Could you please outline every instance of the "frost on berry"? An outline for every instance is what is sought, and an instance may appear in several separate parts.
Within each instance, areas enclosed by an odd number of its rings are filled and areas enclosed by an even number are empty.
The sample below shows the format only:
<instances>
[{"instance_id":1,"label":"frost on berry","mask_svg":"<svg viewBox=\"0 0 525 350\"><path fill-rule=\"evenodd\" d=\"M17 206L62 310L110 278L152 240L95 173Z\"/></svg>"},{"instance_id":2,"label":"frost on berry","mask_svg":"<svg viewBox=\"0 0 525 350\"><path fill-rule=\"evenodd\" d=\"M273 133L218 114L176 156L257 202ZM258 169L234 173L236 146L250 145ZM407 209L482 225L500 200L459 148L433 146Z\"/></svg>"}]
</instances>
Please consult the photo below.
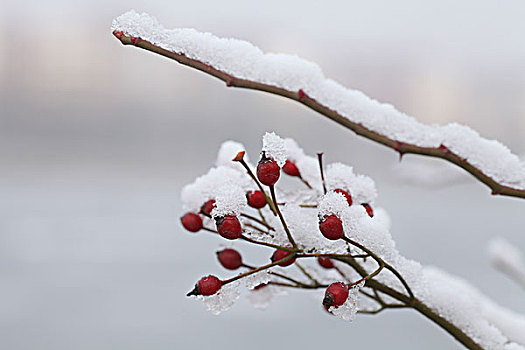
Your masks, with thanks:
<instances>
[{"instance_id":1,"label":"frost on berry","mask_svg":"<svg viewBox=\"0 0 525 350\"><path fill-rule=\"evenodd\" d=\"M241 213L245 208L247 204L247 200L245 194L245 190L240 186L229 183L231 184L226 184L219 188L214 191L215 195L215 207L212 211L211 214L214 218L229 215L236 215Z\"/></svg>"},{"instance_id":2,"label":"frost on berry","mask_svg":"<svg viewBox=\"0 0 525 350\"><path fill-rule=\"evenodd\" d=\"M350 322L354 320L358 310L359 293L359 289L363 287L365 282L364 281L359 284L349 289L348 296L345 302L341 306L337 307L332 306L327 310L337 317L345 321L350 321Z\"/></svg>"},{"instance_id":3,"label":"frost on berry","mask_svg":"<svg viewBox=\"0 0 525 350\"><path fill-rule=\"evenodd\" d=\"M273 132L269 133L267 132L263 137L263 145L262 150L267 158L273 158L279 167L282 167L285 163L287 156L285 149L285 144L284 140Z\"/></svg>"},{"instance_id":4,"label":"frost on berry","mask_svg":"<svg viewBox=\"0 0 525 350\"><path fill-rule=\"evenodd\" d=\"M215 315L219 315L221 313L230 309L233 304L239 299L240 293L239 287L238 283L231 283L223 286L219 292L213 295L205 297L200 297L203 301L208 311Z\"/></svg>"},{"instance_id":5,"label":"frost on berry","mask_svg":"<svg viewBox=\"0 0 525 350\"><path fill-rule=\"evenodd\" d=\"M201 213L206 216L210 217L211 215L212 210L215 208L215 200L213 199L211 199L207 201L201 206L200 213Z\"/></svg>"},{"instance_id":6,"label":"frost on berry","mask_svg":"<svg viewBox=\"0 0 525 350\"><path fill-rule=\"evenodd\" d=\"M347 285L343 282L335 282L328 286L325 293L323 300L323 304L327 310L331 307L338 307L342 305L348 299L349 291Z\"/></svg>"},{"instance_id":7,"label":"frost on berry","mask_svg":"<svg viewBox=\"0 0 525 350\"><path fill-rule=\"evenodd\" d=\"M326 173L326 185L329 190L342 189L349 192L351 195L354 203L358 204L367 203L373 203L377 196L377 193L374 181L367 176L353 173L353 168L341 163L334 163L327 166Z\"/></svg>"},{"instance_id":8,"label":"frost on berry","mask_svg":"<svg viewBox=\"0 0 525 350\"><path fill-rule=\"evenodd\" d=\"M203 204L210 199L216 199L217 195L224 191L224 187L237 187L244 189L242 198L244 196L244 192L253 186L251 181L246 175L246 174L227 167L219 167L210 169L207 174L199 177L192 183L187 185L182 189L181 196L183 207L186 211L198 212Z\"/></svg>"}]
</instances>

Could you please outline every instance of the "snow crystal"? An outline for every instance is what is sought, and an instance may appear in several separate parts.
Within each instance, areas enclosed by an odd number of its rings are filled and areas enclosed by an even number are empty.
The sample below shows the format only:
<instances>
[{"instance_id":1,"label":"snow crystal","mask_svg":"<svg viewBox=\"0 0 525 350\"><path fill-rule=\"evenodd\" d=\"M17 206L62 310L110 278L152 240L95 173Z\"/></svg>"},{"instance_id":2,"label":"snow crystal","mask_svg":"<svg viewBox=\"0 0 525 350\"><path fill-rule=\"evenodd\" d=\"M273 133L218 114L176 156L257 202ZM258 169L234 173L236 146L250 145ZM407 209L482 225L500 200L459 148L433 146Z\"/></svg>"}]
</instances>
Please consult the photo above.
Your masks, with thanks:
<instances>
[{"instance_id":1,"label":"snow crystal","mask_svg":"<svg viewBox=\"0 0 525 350\"><path fill-rule=\"evenodd\" d=\"M288 192L278 189L278 199L287 203L280 207L291 233L300 248L308 252L340 254L361 252L342 240L334 241L325 239L320 233L318 227L318 216L335 214L342 220L345 235L363 245L396 269L408 283L415 296L428 307L463 331L485 349L525 350L520 344L525 344L525 317L497 305L464 281L431 267L422 267L419 263L404 257L398 251L390 233L390 220L387 213L381 208L374 208L377 214L371 219L361 205L349 205L342 194L331 191L322 196L319 185L317 189ZM211 215L239 214L246 206L246 189L253 189L253 182L245 173L232 168L222 161L230 157L224 154L242 149L242 145L228 141L221 148L216 167L183 188L182 197L185 209L197 211L205 201L212 198L216 200L216 206ZM267 306L272 296L284 289L269 285L256 289L252 289L269 281L271 276L266 271L262 271L225 286L215 295L201 298L212 313L217 314L229 308L239 296L239 286L249 288L249 297L256 307ZM339 188L349 190L354 198L366 202L372 202L377 195L373 181L366 176L354 174L351 167L338 163L327 166L327 183L330 189ZM266 133L264 145L274 158L284 162L287 152L297 163L303 176L312 178L311 184L320 184L317 162L315 158L305 155L296 143L289 139L283 140L273 133ZM491 242L489 250L495 265L514 271L520 270L523 276L525 263L523 257L509 244L500 239ZM260 241L281 245L288 244L287 237L277 216L272 215L267 207L262 210L267 221L275 230L268 233L248 232L249 236ZM358 291L362 285L350 290L350 296L344 305L331 309L334 315L349 321L354 319L359 304ZM315 278L324 283L340 279L335 270L321 271L313 259L303 265ZM383 269L374 279L407 295L405 288L397 277L389 270ZM362 267L369 273L377 269L377 262L371 258L358 260ZM334 262L349 279L357 280L357 273L342 262ZM301 281L305 277L292 269L273 268ZM317 208L306 208L301 206L306 199L306 204L317 204ZM386 302L397 302L386 295L381 295ZM363 309L372 309L364 302L360 302Z\"/></svg>"},{"instance_id":2,"label":"snow crystal","mask_svg":"<svg viewBox=\"0 0 525 350\"><path fill-rule=\"evenodd\" d=\"M273 158L281 168L283 166L287 158L287 155L285 151L285 146L284 140L273 132L269 133L267 132L263 137L263 145L262 150L268 158Z\"/></svg>"},{"instance_id":3,"label":"snow crystal","mask_svg":"<svg viewBox=\"0 0 525 350\"><path fill-rule=\"evenodd\" d=\"M237 301L240 295L239 284L234 282L226 285L221 288L216 294L209 296L199 296L199 299L202 299L208 311L215 315L219 315L221 313L230 309L233 304Z\"/></svg>"},{"instance_id":4,"label":"snow crystal","mask_svg":"<svg viewBox=\"0 0 525 350\"><path fill-rule=\"evenodd\" d=\"M236 186L248 190L253 184L246 174L240 172L228 167L221 166L219 167L210 169L208 173L198 178L191 184L187 185L182 189L181 196L184 210L195 212L198 212L200 208L207 200L215 198L220 190L225 186Z\"/></svg>"},{"instance_id":5,"label":"snow crystal","mask_svg":"<svg viewBox=\"0 0 525 350\"><path fill-rule=\"evenodd\" d=\"M318 210L319 217L324 217L329 215L334 214L340 218L341 218L343 213L349 208L348 203L346 199L343 194L331 191L325 194L321 199L319 203Z\"/></svg>"},{"instance_id":6,"label":"snow crystal","mask_svg":"<svg viewBox=\"0 0 525 350\"><path fill-rule=\"evenodd\" d=\"M266 54L249 42L233 39L219 38L209 33L202 33L192 29L165 29L155 18L144 13L140 14L132 10L113 20L112 29L121 31L127 35L141 38L169 51L182 54L191 59L195 59L236 78L249 80L278 87L292 92L303 91L306 95L351 121L398 142L433 148L443 145L467 160L486 174L502 184L525 190L525 164L507 148L498 142L485 139L468 127L457 124L443 126L422 124L413 117L399 111L389 104L379 102L356 90L349 89L334 81L326 78L318 65L293 55L279 54Z\"/></svg>"},{"instance_id":7,"label":"snow crystal","mask_svg":"<svg viewBox=\"0 0 525 350\"><path fill-rule=\"evenodd\" d=\"M253 274L246 277L241 280L245 287L249 289L252 289L262 284L265 284L270 281L270 276L269 272L272 271L269 269L267 270L260 271L258 272Z\"/></svg>"},{"instance_id":8,"label":"snow crystal","mask_svg":"<svg viewBox=\"0 0 525 350\"><path fill-rule=\"evenodd\" d=\"M377 193L374 181L368 176L354 174L353 168L341 163L332 163L327 166L326 175L326 184L328 189L332 190L340 188L349 192L355 202L359 204L366 203L371 204L377 198Z\"/></svg>"},{"instance_id":9,"label":"snow crystal","mask_svg":"<svg viewBox=\"0 0 525 350\"><path fill-rule=\"evenodd\" d=\"M212 217L219 217L231 214L236 215L240 214L247 205L246 192L243 188L233 184L225 184L215 190L215 207L211 213Z\"/></svg>"},{"instance_id":10,"label":"snow crystal","mask_svg":"<svg viewBox=\"0 0 525 350\"><path fill-rule=\"evenodd\" d=\"M525 345L525 335L523 331L525 327L525 317L518 315L495 304L473 287L463 280L434 267L427 267L422 270L427 284L426 292L420 297L422 301L438 312L442 316L461 329L478 343L483 349L503 349L505 344L510 340ZM523 346L515 349L525 349Z\"/></svg>"},{"instance_id":11,"label":"snow crystal","mask_svg":"<svg viewBox=\"0 0 525 350\"><path fill-rule=\"evenodd\" d=\"M349 295L347 299L344 304L338 307L330 307L329 310L332 314L341 319L350 322L354 320L358 309L359 289L363 287L365 282L364 281L359 284L353 287L349 291Z\"/></svg>"}]
</instances>

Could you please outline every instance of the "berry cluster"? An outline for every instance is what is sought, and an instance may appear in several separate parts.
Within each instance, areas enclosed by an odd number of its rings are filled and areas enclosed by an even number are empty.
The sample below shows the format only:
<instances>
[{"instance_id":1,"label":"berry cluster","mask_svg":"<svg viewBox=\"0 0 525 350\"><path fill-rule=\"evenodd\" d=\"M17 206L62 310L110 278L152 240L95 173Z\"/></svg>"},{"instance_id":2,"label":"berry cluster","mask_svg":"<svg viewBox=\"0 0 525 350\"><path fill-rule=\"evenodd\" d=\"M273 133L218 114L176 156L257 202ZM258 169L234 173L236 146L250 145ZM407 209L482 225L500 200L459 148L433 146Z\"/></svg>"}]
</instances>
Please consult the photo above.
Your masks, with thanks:
<instances>
[{"instance_id":1,"label":"berry cluster","mask_svg":"<svg viewBox=\"0 0 525 350\"><path fill-rule=\"evenodd\" d=\"M245 151L238 152L232 161L250 178L251 186L244 186L244 202L254 213L245 212L234 206L228 206L224 199L210 195L202 201L198 210L188 212L181 217L181 223L186 230L193 232L203 230L217 234L228 240L239 240L249 243L273 248L273 253L268 264L256 267L246 264L240 252L231 248L224 249L216 253L219 263L227 270L246 269L232 278L222 280L212 275L201 278L188 295L197 295L210 296L219 293L222 287L259 272L266 271L271 278L268 282L261 283L252 290L257 291L272 285L282 287L316 289L325 287L325 295L322 304L329 311L336 309L344 304L348 300L350 292L376 275L384 268L390 268L383 260L365 247L350 238L346 232L342 213L356 203L356 198L351 195L349 183L342 183L340 187L329 182L330 191L326 189L321 156L319 156L319 179L308 173L308 181L303 177L301 166L310 158L299 158L300 162L295 159L281 157L283 152L269 147L263 151L254 172L244 157ZM313 208L319 208L317 232L299 232L290 228L281 209L290 205L303 209L307 221ZM308 187L304 190L307 195L297 197L294 203L278 202L275 186L281 177L281 172L293 178L297 178ZM379 266L374 272L366 274L356 281L339 268L337 264L356 264L357 259L372 258ZM318 265L326 271L327 275L324 279L336 279L336 282L325 284L312 275L305 266L299 264L298 259L316 259ZM304 234L326 238L326 243L319 243L338 250L332 252L317 246L309 247L304 240ZM307 283L274 268L279 267L284 268L294 266L308 279ZM372 197L361 197L359 202L369 217L373 218L373 210L368 202ZM327 200L329 194L336 197L339 204L331 204L329 211L321 211L322 202ZM297 198L317 198L317 203L305 204L298 202ZM327 173L327 182L339 177ZM206 226L207 223L215 223L215 229ZM234 186L239 186L240 180L233 180ZM352 215L361 215L355 209ZM357 249L360 254L350 254ZM346 253L338 253L342 248ZM330 242L338 242L335 246ZM302 190L296 190L300 195ZM315 188L311 184L318 184Z\"/></svg>"}]
</instances>

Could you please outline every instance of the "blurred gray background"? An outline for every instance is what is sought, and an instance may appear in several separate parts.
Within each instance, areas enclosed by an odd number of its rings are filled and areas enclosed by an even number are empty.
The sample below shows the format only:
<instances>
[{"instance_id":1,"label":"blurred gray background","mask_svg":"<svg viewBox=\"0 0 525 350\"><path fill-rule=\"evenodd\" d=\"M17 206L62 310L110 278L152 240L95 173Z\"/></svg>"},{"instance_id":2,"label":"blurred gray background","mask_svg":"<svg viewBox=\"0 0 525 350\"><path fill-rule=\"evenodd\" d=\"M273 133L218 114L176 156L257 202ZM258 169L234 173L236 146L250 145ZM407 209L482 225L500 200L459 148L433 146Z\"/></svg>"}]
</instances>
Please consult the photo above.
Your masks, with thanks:
<instances>
[{"instance_id":1,"label":"blurred gray background","mask_svg":"<svg viewBox=\"0 0 525 350\"><path fill-rule=\"evenodd\" d=\"M390 212L393 221L392 232L402 253L423 263L436 265L463 277L506 306L525 313L525 293L491 267L485 252L488 239L499 234L525 249L525 200L491 197L487 188L443 162L442 171L455 174L450 182L420 182L407 180L405 166L418 165L418 158L409 156L399 165L396 153L359 137L295 103L261 93L224 88L224 83L150 53L120 44L109 32L112 18L132 8L155 15L168 27L194 27L203 31L250 40L266 51L293 53L321 64L326 75L430 123L465 122L486 137L500 139L516 153L525 154L525 3L521 1L268 1L261 2L239 1L24 1L3 0L0 4L0 341L1 349L271 349L341 346L402 349L460 349L451 337L412 311L388 311L375 317L363 316L349 324L325 315L319 301L302 292L276 298L267 311L257 311L244 299L218 318L205 311L203 305L183 296L201 275L212 273L225 277L232 274L219 269L213 252L221 243L209 236L188 234L180 228L180 188L211 167L220 141L232 138L244 143L255 159L263 132L273 130L282 135L294 137L309 152L325 151L327 161L343 161L377 180L379 204ZM256 249L249 261L262 264L272 252ZM434 174L440 180L441 169Z\"/></svg>"}]
</instances>

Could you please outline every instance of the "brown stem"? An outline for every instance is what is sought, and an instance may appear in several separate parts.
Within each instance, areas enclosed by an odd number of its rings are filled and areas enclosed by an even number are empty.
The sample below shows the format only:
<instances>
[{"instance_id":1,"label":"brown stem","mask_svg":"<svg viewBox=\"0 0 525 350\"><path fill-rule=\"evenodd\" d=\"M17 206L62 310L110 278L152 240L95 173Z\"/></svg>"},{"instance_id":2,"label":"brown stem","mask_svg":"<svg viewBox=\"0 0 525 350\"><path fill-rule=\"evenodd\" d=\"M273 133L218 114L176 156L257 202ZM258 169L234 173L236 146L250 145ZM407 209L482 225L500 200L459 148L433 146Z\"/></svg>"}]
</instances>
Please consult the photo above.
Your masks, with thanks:
<instances>
[{"instance_id":1,"label":"brown stem","mask_svg":"<svg viewBox=\"0 0 525 350\"><path fill-rule=\"evenodd\" d=\"M364 246L357 242L345 236L344 235L342 239L351 244L362 250L369 255L381 265L382 263L385 268L392 272L401 282L412 300L414 297L413 293L407 283L398 271L389 264L387 263L381 258Z\"/></svg>"},{"instance_id":2,"label":"brown stem","mask_svg":"<svg viewBox=\"0 0 525 350\"><path fill-rule=\"evenodd\" d=\"M278 206L275 206L275 208L288 238L294 249L297 249L297 245L293 238L289 229L281 212ZM270 191L272 198L273 203L277 203L274 184L270 187Z\"/></svg>"},{"instance_id":3,"label":"brown stem","mask_svg":"<svg viewBox=\"0 0 525 350\"><path fill-rule=\"evenodd\" d=\"M323 193L326 194L327 192L324 175L323 164L322 158L323 154L322 151L321 153L317 153L319 166L323 189Z\"/></svg>"},{"instance_id":4,"label":"brown stem","mask_svg":"<svg viewBox=\"0 0 525 350\"><path fill-rule=\"evenodd\" d=\"M253 274L257 272L259 272L288 261L289 260L293 259L295 257L295 253L293 253L279 260L273 262L266 265L261 266L247 272L243 273L240 274L229 279L225 280L222 281L222 285L225 285L235 281Z\"/></svg>"},{"instance_id":5,"label":"brown stem","mask_svg":"<svg viewBox=\"0 0 525 350\"><path fill-rule=\"evenodd\" d=\"M257 178L253 173L244 159L244 151L238 153L236 157L232 160L238 162L244 167L248 174L256 184L261 192L263 193L268 204L270 208L274 215L277 215L276 208L276 204L272 201L263 188L261 183L259 182Z\"/></svg>"},{"instance_id":6,"label":"brown stem","mask_svg":"<svg viewBox=\"0 0 525 350\"><path fill-rule=\"evenodd\" d=\"M245 213L240 213L241 216L254 221L264 226L270 230L273 231L275 231L275 229L265 221L262 220L250 215Z\"/></svg>"},{"instance_id":7,"label":"brown stem","mask_svg":"<svg viewBox=\"0 0 525 350\"><path fill-rule=\"evenodd\" d=\"M417 298L411 298L380 282L373 279L366 280L365 286L376 290L389 296L414 309L435 323L451 335L468 349L475 350L483 350L483 348L478 344L462 330L430 308ZM357 261L351 258L340 259L345 262L363 277L367 275L366 271Z\"/></svg>"},{"instance_id":8,"label":"brown stem","mask_svg":"<svg viewBox=\"0 0 525 350\"><path fill-rule=\"evenodd\" d=\"M177 53L169 51L139 38L132 39L118 31L112 33L125 45L132 45L175 60L179 63L199 70L215 77L225 82L227 86L257 90L279 95L301 103L324 116L361 136L391 148L401 154L415 154L444 159L456 165L469 173L492 190L492 194L525 198L525 189L521 189L502 184L485 173L467 160L458 155L443 145L439 147L423 147L408 143L400 142L351 120L310 97L303 90L292 91L260 82L239 78L217 69L203 62L188 57L183 53Z\"/></svg>"}]
</instances>

